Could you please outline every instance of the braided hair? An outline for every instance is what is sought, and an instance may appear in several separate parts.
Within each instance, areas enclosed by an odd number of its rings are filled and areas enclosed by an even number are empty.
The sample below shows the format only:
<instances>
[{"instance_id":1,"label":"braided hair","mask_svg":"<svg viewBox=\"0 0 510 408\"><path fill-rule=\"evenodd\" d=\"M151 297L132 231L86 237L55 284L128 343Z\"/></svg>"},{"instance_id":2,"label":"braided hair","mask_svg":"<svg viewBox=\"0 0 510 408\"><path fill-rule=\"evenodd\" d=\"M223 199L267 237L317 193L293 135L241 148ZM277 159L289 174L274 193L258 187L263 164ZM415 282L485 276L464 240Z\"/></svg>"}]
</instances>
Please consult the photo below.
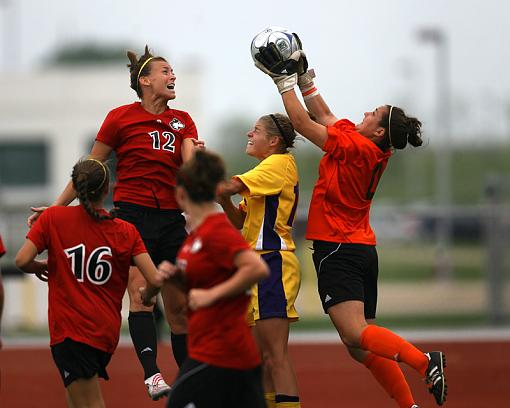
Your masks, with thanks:
<instances>
[{"instance_id":1,"label":"braided hair","mask_svg":"<svg viewBox=\"0 0 510 408\"><path fill-rule=\"evenodd\" d=\"M283 151L288 152L290 148L293 148L296 136L296 133L292 124L290 120L286 115L279 113L275 113L273 114L265 115L260 118L264 125L268 135L275 135L279 137L282 142Z\"/></svg>"},{"instance_id":2,"label":"braided hair","mask_svg":"<svg viewBox=\"0 0 510 408\"><path fill-rule=\"evenodd\" d=\"M150 74L152 61L162 61L167 62L164 58L158 56L154 57L150 52L147 44L145 47L144 54L138 59L135 53L131 51L127 51L127 56L130 61L130 64L126 64L130 71L130 86L137 94L140 99L144 96L142 92L139 85L139 80L141 76L146 76Z\"/></svg>"},{"instance_id":3,"label":"braided hair","mask_svg":"<svg viewBox=\"0 0 510 408\"><path fill-rule=\"evenodd\" d=\"M73 186L80 202L91 217L98 221L115 218L115 214L112 210L108 215L100 214L92 204L100 201L108 190L109 182L109 172L107 166L95 159L84 159L75 164L71 175Z\"/></svg>"}]
</instances>

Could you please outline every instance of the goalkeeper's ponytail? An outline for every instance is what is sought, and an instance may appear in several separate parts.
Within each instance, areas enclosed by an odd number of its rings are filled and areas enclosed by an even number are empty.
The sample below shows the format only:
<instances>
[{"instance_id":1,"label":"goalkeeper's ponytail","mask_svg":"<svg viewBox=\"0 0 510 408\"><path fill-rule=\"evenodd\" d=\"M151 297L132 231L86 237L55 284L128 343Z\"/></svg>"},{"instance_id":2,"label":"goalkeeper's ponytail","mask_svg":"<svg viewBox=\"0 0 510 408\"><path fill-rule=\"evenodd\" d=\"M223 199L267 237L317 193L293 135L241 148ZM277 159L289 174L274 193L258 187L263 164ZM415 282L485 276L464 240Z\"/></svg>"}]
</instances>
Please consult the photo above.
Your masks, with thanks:
<instances>
[{"instance_id":1,"label":"goalkeeper's ponytail","mask_svg":"<svg viewBox=\"0 0 510 408\"><path fill-rule=\"evenodd\" d=\"M421 146L423 142L421 135L421 128L422 124L417 118L408 116L406 114L401 108L390 105L386 105L387 109L387 113L383 114L380 125L384 128L386 133L381 146L384 150L389 149L403 149L409 144L415 147Z\"/></svg>"}]
</instances>

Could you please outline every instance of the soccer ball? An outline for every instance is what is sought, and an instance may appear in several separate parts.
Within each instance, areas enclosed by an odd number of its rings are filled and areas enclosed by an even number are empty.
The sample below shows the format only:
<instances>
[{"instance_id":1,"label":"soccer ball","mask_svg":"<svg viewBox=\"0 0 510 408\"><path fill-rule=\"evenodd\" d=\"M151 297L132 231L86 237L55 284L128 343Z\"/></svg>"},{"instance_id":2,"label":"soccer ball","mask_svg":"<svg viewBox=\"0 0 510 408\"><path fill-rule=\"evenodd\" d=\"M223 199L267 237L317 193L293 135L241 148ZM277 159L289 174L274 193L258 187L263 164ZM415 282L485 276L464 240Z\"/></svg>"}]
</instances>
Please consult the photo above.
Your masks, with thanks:
<instances>
[{"instance_id":1,"label":"soccer ball","mask_svg":"<svg viewBox=\"0 0 510 408\"><path fill-rule=\"evenodd\" d=\"M255 55L258 55L260 46L266 46L272 42L275 44L282 56L283 60L287 60L291 55L294 52L300 49L300 46L298 41L294 35L286 29L281 27L269 27L257 34L253 39L251 45L251 54L254 61L256 62Z\"/></svg>"}]
</instances>

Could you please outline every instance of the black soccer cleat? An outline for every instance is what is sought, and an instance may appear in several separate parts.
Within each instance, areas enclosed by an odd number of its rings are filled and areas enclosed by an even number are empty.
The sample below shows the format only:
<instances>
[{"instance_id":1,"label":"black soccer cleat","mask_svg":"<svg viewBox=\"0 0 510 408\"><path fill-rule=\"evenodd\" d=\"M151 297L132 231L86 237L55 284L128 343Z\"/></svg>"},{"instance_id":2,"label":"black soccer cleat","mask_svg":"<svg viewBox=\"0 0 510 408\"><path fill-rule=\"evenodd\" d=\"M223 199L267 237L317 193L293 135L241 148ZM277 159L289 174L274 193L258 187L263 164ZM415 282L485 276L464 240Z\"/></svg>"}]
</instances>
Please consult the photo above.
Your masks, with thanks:
<instances>
[{"instance_id":1,"label":"black soccer cleat","mask_svg":"<svg viewBox=\"0 0 510 408\"><path fill-rule=\"evenodd\" d=\"M443 353L439 351L435 351L424 354L429 358L429 363L425 375L425 382L427 383L429 392L434 395L437 405L441 406L445 402L447 393L447 387L444 372L446 365L446 359Z\"/></svg>"}]
</instances>

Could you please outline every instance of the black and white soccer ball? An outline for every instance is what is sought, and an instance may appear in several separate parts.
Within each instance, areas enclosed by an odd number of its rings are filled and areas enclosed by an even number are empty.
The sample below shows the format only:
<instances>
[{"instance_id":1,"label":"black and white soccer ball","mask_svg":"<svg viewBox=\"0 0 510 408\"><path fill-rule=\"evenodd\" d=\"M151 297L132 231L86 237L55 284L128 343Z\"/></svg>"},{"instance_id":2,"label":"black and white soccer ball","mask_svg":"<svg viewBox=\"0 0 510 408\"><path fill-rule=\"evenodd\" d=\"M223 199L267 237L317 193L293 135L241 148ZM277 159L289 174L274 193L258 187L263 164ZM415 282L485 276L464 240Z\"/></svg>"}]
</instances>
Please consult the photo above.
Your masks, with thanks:
<instances>
[{"instance_id":1,"label":"black and white soccer ball","mask_svg":"<svg viewBox=\"0 0 510 408\"><path fill-rule=\"evenodd\" d=\"M251 56L256 63L256 59L255 55L257 55L261 46L266 47L269 43L273 42L276 46L284 60L289 59L292 53L300 49L300 42L291 32L284 28L275 26L264 29L253 38L251 45Z\"/></svg>"}]
</instances>

